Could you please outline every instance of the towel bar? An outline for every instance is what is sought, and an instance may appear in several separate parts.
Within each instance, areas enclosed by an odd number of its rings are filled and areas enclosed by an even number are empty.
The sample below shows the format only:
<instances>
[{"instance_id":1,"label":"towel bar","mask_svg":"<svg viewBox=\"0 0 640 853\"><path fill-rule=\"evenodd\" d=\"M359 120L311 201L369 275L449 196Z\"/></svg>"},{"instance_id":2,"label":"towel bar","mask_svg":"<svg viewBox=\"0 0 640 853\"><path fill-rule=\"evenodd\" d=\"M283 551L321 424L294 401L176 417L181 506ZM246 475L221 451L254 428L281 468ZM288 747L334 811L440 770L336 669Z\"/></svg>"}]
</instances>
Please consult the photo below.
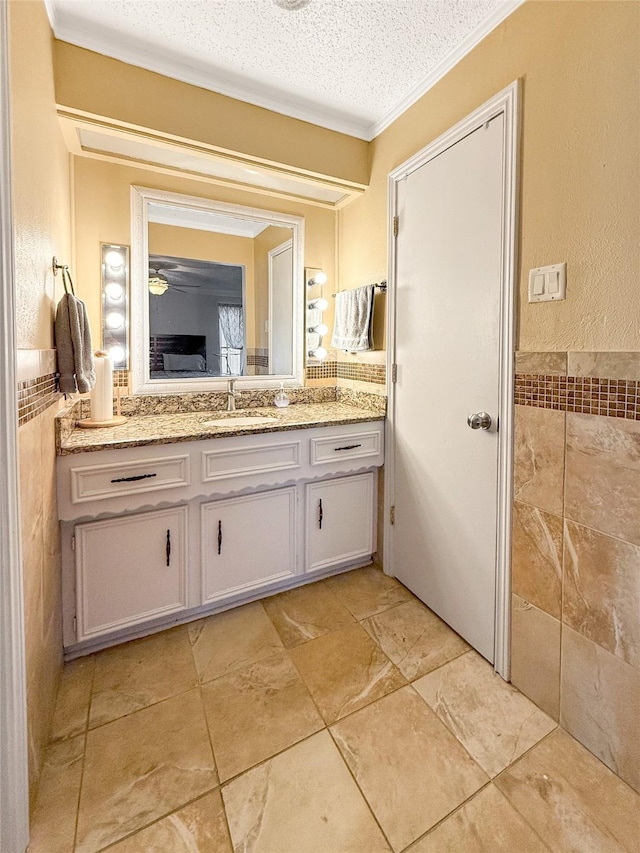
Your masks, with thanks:
<instances>
[{"instance_id":1,"label":"towel bar","mask_svg":"<svg viewBox=\"0 0 640 853\"><path fill-rule=\"evenodd\" d=\"M375 283L372 285L376 288L379 288L382 293L385 293L387 289L387 282L386 280L379 283ZM335 298L337 294L333 293L331 298Z\"/></svg>"}]
</instances>

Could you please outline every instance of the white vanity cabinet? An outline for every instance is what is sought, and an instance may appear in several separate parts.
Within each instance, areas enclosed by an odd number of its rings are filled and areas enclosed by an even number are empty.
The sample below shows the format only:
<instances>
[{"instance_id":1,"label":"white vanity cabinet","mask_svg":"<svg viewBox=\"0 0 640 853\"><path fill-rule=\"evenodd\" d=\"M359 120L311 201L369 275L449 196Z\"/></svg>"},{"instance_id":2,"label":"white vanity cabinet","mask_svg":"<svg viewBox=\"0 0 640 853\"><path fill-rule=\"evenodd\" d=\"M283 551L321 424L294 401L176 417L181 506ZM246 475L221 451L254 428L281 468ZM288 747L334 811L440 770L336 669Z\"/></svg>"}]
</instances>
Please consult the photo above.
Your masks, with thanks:
<instances>
[{"instance_id":1,"label":"white vanity cabinet","mask_svg":"<svg viewBox=\"0 0 640 853\"><path fill-rule=\"evenodd\" d=\"M151 619L175 613L186 609L187 529L187 507L179 507L75 525L74 539L76 562L77 640L82 641L144 623Z\"/></svg>"},{"instance_id":2,"label":"white vanity cabinet","mask_svg":"<svg viewBox=\"0 0 640 853\"><path fill-rule=\"evenodd\" d=\"M297 490L294 486L286 488L201 504L202 603L217 602L231 594L246 593L265 585L294 577L296 573L296 528Z\"/></svg>"},{"instance_id":3,"label":"white vanity cabinet","mask_svg":"<svg viewBox=\"0 0 640 853\"><path fill-rule=\"evenodd\" d=\"M73 656L246 602L348 568L366 564L375 550L377 469L383 464L383 420L362 422L111 449L61 456L58 461L58 500L63 555L64 643L67 655Z\"/></svg>"},{"instance_id":4,"label":"white vanity cabinet","mask_svg":"<svg viewBox=\"0 0 640 853\"><path fill-rule=\"evenodd\" d=\"M375 551L373 521L374 513L374 473L367 473L306 484L306 554L305 567L307 572L319 571L351 561L361 560Z\"/></svg>"}]
</instances>

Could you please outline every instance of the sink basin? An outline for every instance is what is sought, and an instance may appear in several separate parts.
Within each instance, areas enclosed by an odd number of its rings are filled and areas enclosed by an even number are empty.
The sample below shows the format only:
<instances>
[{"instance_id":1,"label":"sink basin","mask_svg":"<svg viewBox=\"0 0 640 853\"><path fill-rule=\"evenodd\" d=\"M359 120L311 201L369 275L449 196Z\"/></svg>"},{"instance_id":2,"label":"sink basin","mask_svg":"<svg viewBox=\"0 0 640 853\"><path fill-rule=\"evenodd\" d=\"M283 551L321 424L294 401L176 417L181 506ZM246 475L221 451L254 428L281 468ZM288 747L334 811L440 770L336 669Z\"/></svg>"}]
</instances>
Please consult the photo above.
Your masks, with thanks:
<instances>
[{"instance_id":1,"label":"sink basin","mask_svg":"<svg viewBox=\"0 0 640 853\"><path fill-rule=\"evenodd\" d=\"M249 416L231 417L227 416L222 418L207 420L203 422L203 426L218 427L223 427L232 425L237 426L247 426L262 425L276 422L278 419L277 417L263 416Z\"/></svg>"}]
</instances>

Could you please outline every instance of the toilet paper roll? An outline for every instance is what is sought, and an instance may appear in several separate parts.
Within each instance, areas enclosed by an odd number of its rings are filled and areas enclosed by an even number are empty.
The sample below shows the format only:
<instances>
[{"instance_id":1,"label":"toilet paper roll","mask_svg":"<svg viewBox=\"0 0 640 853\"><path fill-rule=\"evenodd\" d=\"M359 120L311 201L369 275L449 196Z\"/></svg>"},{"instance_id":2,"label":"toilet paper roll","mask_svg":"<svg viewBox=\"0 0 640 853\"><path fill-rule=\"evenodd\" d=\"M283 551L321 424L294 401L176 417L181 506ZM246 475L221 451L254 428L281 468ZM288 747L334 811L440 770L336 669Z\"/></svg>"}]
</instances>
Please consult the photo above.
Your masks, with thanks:
<instances>
[{"instance_id":1,"label":"toilet paper roll","mask_svg":"<svg viewBox=\"0 0 640 853\"><path fill-rule=\"evenodd\" d=\"M109 421L113 419L113 361L105 351L96 351L95 356L95 367L96 381L91 393L91 419L95 421Z\"/></svg>"}]
</instances>

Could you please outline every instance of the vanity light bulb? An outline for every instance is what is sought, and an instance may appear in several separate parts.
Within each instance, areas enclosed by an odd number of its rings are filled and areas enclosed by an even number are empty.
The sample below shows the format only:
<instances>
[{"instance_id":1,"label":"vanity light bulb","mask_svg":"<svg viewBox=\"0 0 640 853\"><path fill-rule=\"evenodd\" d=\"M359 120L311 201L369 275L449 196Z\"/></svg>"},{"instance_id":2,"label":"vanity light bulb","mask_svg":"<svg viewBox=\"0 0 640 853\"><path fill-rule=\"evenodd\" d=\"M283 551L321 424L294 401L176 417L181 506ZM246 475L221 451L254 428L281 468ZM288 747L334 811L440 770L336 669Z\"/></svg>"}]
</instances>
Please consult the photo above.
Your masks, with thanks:
<instances>
[{"instance_id":1,"label":"vanity light bulb","mask_svg":"<svg viewBox=\"0 0 640 853\"><path fill-rule=\"evenodd\" d=\"M309 356L310 356L319 360L324 360L327 356L327 350L323 347L318 347L309 351Z\"/></svg>"},{"instance_id":2,"label":"vanity light bulb","mask_svg":"<svg viewBox=\"0 0 640 853\"><path fill-rule=\"evenodd\" d=\"M107 252L104 259L106 264L113 269L118 269L122 267L124 260L122 255L119 251L112 250Z\"/></svg>"},{"instance_id":3,"label":"vanity light bulb","mask_svg":"<svg viewBox=\"0 0 640 853\"><path fill-rule=\"evenodd\" d=\"M327 281L327 276L322 270L314 276L313 280L314 284L319 285L324 285Z\"/></svg>"},{"instance_id":4,"label":"vanity light bulb","mask_svg":"<svg viewBox=\"0 0 640 853\"><path fill-rule=\"evenodd\" d=\"M323 336L327 334L328 334L328 326L323 323L319 323L314 329L315 333L322 337Z\"/></svg>"},{"instance_id":5,"label":"vanity light bulb","mask_svg":"<svg viewBox=\"0 0 640 853\"><path fill-rule=\"evenodd\" d=\"M109 354L115 365L125 360L125 351L122 347L118 346L111 346L108 351Z\"/></svg>"},{"instance_id":6,"label":"vanity light bulb","mask_svg":"<svg viewBox=\"0 0 640 853\"><path fill-rule=\"evenodd\" d=\"M118 301L123 297L124 290L123 286L116 282L112 282L106 285L105 290L106 295L113 301Z\"/></svg>"},{"instance_id":7,"label":"vanity light bulb","mask_svg":"<svg viewBox=\"0 0 640 853\"><path fill-rule=\"evenodd\" d=\"M106 315L105 322L108 328L113 329L117 329L121 328L124 324L124 317L121 313L117 312L111 312Z\"/></svg>"},{"instance_id":8,"label":"vanity light bulb","mask_svg":"<svg viewBox=\"0 0 640 853\"><path fill-rule=\"evenodd\" d=\"M318 310L322 312L323 311L327 310L328 306L327 300L323 298L319 298L310 303L309 304L309 308Z\"/></svg>"}]
</instances>

